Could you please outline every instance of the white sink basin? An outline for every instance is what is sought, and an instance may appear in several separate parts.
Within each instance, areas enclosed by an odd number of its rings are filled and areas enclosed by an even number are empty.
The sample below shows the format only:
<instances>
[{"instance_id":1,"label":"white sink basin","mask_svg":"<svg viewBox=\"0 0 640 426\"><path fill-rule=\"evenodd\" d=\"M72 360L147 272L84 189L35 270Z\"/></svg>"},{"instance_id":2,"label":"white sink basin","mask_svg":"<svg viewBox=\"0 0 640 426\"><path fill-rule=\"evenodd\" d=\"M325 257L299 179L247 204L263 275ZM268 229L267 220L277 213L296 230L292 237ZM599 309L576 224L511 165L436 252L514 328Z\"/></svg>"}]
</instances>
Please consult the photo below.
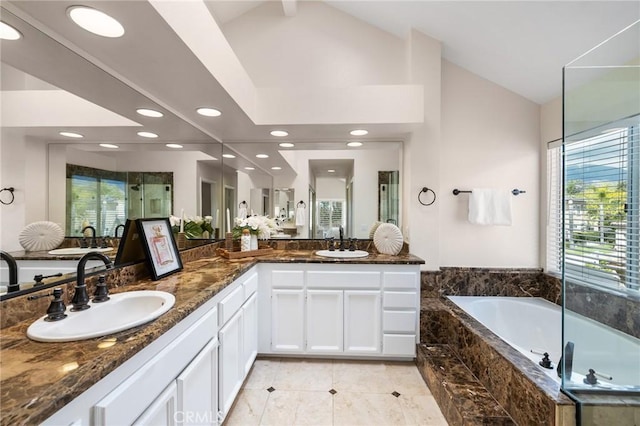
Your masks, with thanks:
<instances>
[{"instance_id":1,"label":"white sink basin","mask_svg":"<svg viewBox=\"0 0 640 426\"><path fill-rule=\"evenodd\" d=\"M111 251L113 250L112 246L107 248L69 248L55 249L48 252L48 254L55 255L82 255L86 254L90 252L98 252L102 253Z\"/></svg>"},{"instance_id":2,"label":"white sink basin","mask_svg":"<svg viewBox=\"0 0 640 426\"><path fill-rule=\"evenodd\" d=\"M366 251L360 250L350 251L346 250L344 251L334 250L336 251L325 250L315 251L316 255L324 257L335 258L359 258L366 257L370 254Z\"/></svg>"},{"instance_id":3,"label":"white sink basin","mask_svg":"<svg viewBox=\"0 0 640 426\"><path fill-rule=\"evenodd\" d=\"M175 297L169 292L145 290L127 292L110 295L110 300L100 303L90 303L91 309L72 313L68 307L65 313L68 315L65 319L53 322L44 321L45 316L32 323L27 330L27 336L33 340L44 342L64 342L89 339L103 336L125 330L152 321L169 310L175 304Z\"/></svg>"}]
</instances>

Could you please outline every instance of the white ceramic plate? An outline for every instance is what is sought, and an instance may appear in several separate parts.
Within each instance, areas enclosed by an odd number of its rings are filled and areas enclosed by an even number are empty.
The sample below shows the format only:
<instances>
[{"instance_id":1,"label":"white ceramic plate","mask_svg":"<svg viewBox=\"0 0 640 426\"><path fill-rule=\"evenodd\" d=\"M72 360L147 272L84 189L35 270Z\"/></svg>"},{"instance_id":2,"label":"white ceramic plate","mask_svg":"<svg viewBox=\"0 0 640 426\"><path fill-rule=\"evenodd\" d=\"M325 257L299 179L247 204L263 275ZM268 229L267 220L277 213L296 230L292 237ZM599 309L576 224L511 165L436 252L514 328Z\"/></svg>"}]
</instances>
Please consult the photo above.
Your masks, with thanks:
<instances>
[{"instance_id":1,"label":"white ceramic plate","mask_svg":"<svg viewBox=\"0 0 640 426\"><path fill-rule=\"evenodd\" d=\"M26 251L42 251L51 250L59 246L64 239L64 231L58 224L47 221L39 221L28 225L19 233L19 242Z\"/></svg>"}]
</instances>

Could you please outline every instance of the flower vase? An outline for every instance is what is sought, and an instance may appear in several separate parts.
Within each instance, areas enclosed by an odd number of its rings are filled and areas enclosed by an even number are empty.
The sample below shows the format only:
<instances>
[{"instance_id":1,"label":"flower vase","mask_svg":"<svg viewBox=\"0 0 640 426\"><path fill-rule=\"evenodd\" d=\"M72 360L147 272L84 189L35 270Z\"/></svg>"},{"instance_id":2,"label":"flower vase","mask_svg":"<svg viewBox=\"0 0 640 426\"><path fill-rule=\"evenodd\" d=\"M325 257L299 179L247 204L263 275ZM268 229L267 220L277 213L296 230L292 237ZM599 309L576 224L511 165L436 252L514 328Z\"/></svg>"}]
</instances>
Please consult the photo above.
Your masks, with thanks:
<instances>
[{"instance_id":1,"label":"flower vase","mask_svg":"<svg viewBox=\"0 0 640 426\"><path fill-rule=\"evenodd\" d=\"M251 235L250 248L252 250L258 250L258 239L257 235L253 234Z\"/></svg>"}]
</instances>

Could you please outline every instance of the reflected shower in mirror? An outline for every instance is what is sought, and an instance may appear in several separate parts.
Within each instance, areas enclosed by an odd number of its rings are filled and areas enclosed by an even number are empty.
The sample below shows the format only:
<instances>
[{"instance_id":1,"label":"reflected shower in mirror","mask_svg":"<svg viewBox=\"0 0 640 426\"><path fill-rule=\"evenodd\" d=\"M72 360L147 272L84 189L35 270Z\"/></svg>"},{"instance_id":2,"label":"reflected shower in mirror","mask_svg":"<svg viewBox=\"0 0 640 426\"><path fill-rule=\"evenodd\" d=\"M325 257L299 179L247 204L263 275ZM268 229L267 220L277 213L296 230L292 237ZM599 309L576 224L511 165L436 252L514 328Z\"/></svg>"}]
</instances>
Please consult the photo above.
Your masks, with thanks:
<instances>
[{"instance_id":1,"label":"reflected shower in mirror","mask_svg":"<svg viewBox=\"0 0 640 426\"><path fill-rule=\"evenodd\" d=\"M378 221L398 225L399 213L399 171L378 171Z\"/></svg>"}]
</instances>

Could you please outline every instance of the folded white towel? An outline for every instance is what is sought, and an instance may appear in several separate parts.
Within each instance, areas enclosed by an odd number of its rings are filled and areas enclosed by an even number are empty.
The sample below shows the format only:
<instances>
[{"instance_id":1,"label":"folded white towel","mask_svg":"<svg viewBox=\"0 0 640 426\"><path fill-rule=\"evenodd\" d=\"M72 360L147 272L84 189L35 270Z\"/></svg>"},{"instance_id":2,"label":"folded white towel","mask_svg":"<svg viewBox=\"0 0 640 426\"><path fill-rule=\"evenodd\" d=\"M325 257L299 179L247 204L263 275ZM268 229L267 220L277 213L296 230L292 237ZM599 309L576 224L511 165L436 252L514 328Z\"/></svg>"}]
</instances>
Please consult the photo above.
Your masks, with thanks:
<instances>
[{"instance_id":1,"label":"folded white towel","mask_svg":"<svg viewBox=\"0 0 640 426\"><path fill-rule=\"evenodd\" d=\"M468 219L470 223L482 225L497 225L510 226L512 223L511 210L511 192L504 190L474 188L469 198L469 212Z\"/></svg>"},{"instance_id":2,"label":"folded white towel","mask_svg":"<svg viewBox=\"0 0 640 426\"><path fill-rule=\"evenodd\" d=\"M295 221L295 225L298 226L304 226L305 224L306 215L305 212L305 208L303 207L298 207L296 208Z\"/></svg>"},{"instance_id":3,"label":"folded white towel","mask_svg":"<svg viewBox=\"0 0 640 426\"><path fill-rule=\"evenodd\" d=\"M247 208L243 207L239 207L238 212L238 218L242 219L246 219L247 217Z\"/></svg>"}]
</instances>

